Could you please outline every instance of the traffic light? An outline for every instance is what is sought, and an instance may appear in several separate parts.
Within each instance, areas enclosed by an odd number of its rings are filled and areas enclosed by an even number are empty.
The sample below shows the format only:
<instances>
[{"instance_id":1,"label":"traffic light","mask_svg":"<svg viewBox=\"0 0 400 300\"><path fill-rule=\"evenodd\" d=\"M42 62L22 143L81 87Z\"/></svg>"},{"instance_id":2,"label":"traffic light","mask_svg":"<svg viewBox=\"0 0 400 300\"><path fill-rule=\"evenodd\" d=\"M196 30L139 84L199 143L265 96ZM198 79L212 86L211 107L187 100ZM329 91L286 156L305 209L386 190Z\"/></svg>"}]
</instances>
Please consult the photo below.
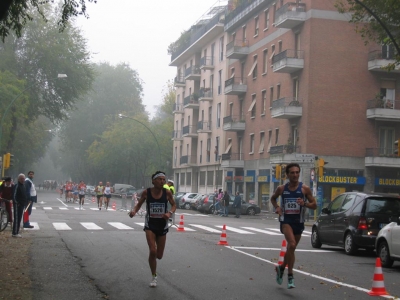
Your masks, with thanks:
<instances>
[{"instance_id":1,"label":"traffic light","mask_svg":"<svg viewBox=\"0 0 400 300\"><path fill-rule=\"evenodd\" d=\"M8 160L9 167L12 167L14 164L14 155L10 153L7 153L9 157Z\"/></svg>"},{"instance_id":2,"label":"traffic light","mask_svg":"<svg viewBox=\"0 0 400 300\"><path fill-rule=\"evenodd\" d=\"M282 165L280 166L281 168L281 179L284 179L282 180L286 179L286 165Z\"/></svg>"},{"instance_id":3,"label":"traffic light","mask_svg":"<svg viewBox=\"0 0 400 300\"><path fill-rule=\"evenodd\" d=\"M7 153L3 155L3 167L4 169L8 169L10 166L10 153Z\"/></svg>"},{"instance_id":4,"label":"traffic light","mask_svg":"<svg viewBox=\"0 0 400 300\"><path fill-rule=\"evenodd\" d=\"M320 158L318 160L318 174L319 176L323 176L324 172L324 167L325 163L324 159Z\"/></svg>"},{"instance_id":5,"label":"traffic light","mask_svg":"<svg viewBox=\"0 0 400 300\"><path fill-rule=\"evenodd\" d=\"M398 156L400 156L400 145L399 140L396 140L394 143L394 154Z\"/></svg>"},{"instance_id":6,"label":"traffic light","mask_svg":"<svg viewBox=\"0 0 400 300\"><path fill-rule=\"evenodd\" d=\"M276 166L275 177L278 181L279 180L281 179L281 165L278 165Z\"/></svg>"},{"instance_id":7,"label":"traffic light","mask_svg":"<svg viewBox=\"0 0 400 300\"><path fill-rule=\"evenodd\" d=\"M276 170L276 166L272 166L271 173L271 177L274 178L275 178Z\"/></svg>"}]
</instances>

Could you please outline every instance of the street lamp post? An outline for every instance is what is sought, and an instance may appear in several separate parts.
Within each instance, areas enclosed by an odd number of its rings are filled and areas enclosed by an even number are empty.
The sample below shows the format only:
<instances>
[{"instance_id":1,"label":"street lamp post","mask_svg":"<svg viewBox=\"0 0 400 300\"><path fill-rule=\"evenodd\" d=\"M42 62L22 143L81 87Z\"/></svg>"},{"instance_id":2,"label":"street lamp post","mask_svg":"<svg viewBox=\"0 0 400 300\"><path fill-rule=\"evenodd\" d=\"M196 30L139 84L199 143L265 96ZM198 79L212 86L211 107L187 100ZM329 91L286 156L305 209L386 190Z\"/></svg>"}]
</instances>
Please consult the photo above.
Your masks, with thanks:
<instances>
[{"instance_id":1,"label":"street lamp post","mask_svg":"<svg viewBox=\"0 0 400 300\"><path fill-rule=\"evenodd\" d=\"M37 84L36 82L28 86L19 94L12 100L6 108L4 112L0 121L0 152L1 154L2 134L3 122L8 113L8 112L10 108L19 97L23 95L25 91L26 91L32 87ZM68 78L66 74L58 74L57 78L54 79L64 78Z\"/></svg>"},{"instance_id":2,"label":"street lamp post","mask_svg":"<svg viewBox=\"0 0 400 300\"><path fill-rule=\"evenodd\" d=\"M159 155L159 165L161 168L161 150L158 141L156 137L150 128L149 128L143 123L139 121L138 120L128 116L121 114L120 114L117 116L121 119L123 118L127 118L135 121L139 123L145 127L152 135L157 144Z\"/></svg>"}]
</instances>

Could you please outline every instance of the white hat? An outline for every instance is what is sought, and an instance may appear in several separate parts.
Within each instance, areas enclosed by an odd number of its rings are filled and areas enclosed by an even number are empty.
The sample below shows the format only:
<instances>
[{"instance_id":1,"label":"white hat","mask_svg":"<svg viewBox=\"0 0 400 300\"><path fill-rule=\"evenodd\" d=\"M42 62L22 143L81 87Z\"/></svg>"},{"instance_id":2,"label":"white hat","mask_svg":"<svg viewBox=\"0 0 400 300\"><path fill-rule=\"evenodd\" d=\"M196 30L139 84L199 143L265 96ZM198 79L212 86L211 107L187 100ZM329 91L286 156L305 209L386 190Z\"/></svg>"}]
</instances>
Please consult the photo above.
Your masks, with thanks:
<instances>
[{"instance_id":1,"label":"white hat","mask_svg":"<svg viewBox=\"0 0 400 300\"><path fill-rule=\"evenodd\" d=\"M168 179L168 183L170 183L174 184L174 181L170 179Z\"/></svg>"}]
</instances>

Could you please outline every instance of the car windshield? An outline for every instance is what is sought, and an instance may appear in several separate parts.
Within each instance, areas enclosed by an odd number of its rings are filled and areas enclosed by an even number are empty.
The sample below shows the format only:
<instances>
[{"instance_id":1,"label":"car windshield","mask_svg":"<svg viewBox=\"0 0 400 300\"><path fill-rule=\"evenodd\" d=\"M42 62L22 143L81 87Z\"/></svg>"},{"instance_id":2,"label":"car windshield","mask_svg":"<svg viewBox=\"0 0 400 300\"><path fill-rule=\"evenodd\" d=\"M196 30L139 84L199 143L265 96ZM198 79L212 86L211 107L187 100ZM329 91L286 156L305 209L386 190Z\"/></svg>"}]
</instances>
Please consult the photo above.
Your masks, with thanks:
<instances>
[{"instance_id":1,"label":"car windshield","mask_svg":"<svg viewBox=\"0 0 400 300\"><path fill-rule=\"evenodd\" d=\"M369 198L367 202L366 211L367 213L388 214L398 214L400 211L400 199L392 198Z\"/></svg>"}]
</instances>

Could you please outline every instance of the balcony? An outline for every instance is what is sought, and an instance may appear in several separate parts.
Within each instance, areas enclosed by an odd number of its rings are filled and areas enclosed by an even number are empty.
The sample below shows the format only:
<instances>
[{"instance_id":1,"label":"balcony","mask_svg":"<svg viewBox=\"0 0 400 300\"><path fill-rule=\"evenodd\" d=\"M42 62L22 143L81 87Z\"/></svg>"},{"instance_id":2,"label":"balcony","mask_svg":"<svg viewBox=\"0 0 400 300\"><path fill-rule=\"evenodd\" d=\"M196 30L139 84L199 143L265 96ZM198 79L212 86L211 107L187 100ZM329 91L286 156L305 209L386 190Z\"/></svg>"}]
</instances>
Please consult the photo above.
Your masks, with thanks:
<instances>
[{"instance_id":1,"label":"balcony","mask_svg":"<svg viewBox=\"0 0 400 300\"><path fill-rule=\"evenodd\" d=\"M297 3L289 2L276 11L275 16L275 27L281 28L292 29L297 26L305 22L306 18L306 8L304 3Z\"/></svg>"},{"instance_id":2,"label":"balcony","mask_svg":"<svg viewBox=\"0 0 400 300\"><path fill-rule=\"evenodd\" d=\"M275 164L285 163L296 162L301 163L301 159L300 161L295 155L301 153L301 147L296 145L291 144L287 144L285 145L279 145L270 147L269 151L268 151L270 155L270 163Z\"/></svg>"},{"instance_id":3,"label":"balcony","mask_svg":"<svg viewBox=\"0 0 400 300\"><path fill-rule=\"evenodd\" d=\"M200 109L199 108L199 103L198 96L197 94L193 94L184 98L184 105L183 103L184 108Z\"/></svg>"},{"instance_id":4,"label":"balcony","mask_svg":"<svg viewBox=\"0 0 400 300\"><path fill-rule=\"evenodd\" d=\"M222 154L221 159L221 167L224 168L244 168L244 154L242 153L225 153L227 154Z\"/></svg>"},{"instance_id":5,"label":"balcony","mask_svg":"<svg viewBox=\"0 0 400 300\"><path fill-rule=\"evenodd\" d=\"M200 133L211 133L211 121L207 122L208 121L199 121L197 127L197 132Z\"/></svg>"},{"instance_id":6,"label":"balcony","mask_svg":"<svg viewBox=\"0 0 400 300\"><path fill-rule=\"evenodd\" d=\"M385 48L382 48L382 50L378 50L370 52L368 56L368 70L370 71L383 72L388 72L387 69L382 69L390 64L396 63L395 62L395 60L394 51L385 51ZM394 70L389 71L392 73L400 73L400 66L398 65L397 65Z\"/></svg>"},{"instance_id":7,"label":"balcony","mask_svg":"<svg viewBox=\"0 0 400 300\"><path fill-rule=\"evenodd\" d=\"M185 80L183 76L178 76L174 78L174 87L185 87L186 85L186 84Z\"/></svg>"},{"instance_id":8,"label":"balcony","mask_svg":"<svg viewBox=\"0 0 400 300\"><path fill-rule=\"evenodd\" d=\"M213 92L211 88L201 88L199 91L199 101L213 101Z\"/></svg>"},{"instance_id":9,"label":"balcony","mask_svg":"<svg viewBox=\"0 0 400 300\"><path fill-rule=\"evenodd\" d=\"M245 130L246 126L245 120L243 116L237 116L231 115L233 116L228 116L223 118L223 130L227 131L236 132L241 132Z\"/></svg>"},{"instance_id":10,"label":"balcony","mask_svg":"<svg viewBox=\"0 0 400 300\"><path fill-rule=\"evenodd\" d=\"M303 69L304 67L304 51L302 50L295 50L287 49L273 56L272 60L273 68L273 72L282 73L292 73Z\"/></svg>"},{"instance_id":11,"label":"balcony","mask_svg":"<svg viewBox=\"0 0 400 300\"><path fill-rule=\"evenodd\" d=\"M367 100L367 108L366 115L368 119L372 119L378 121L396 122L400 122L400 100L379 99Z\"/></svg>"},{"instance_id":12,"label":"balcony","mask_svg":"<svg viewBox=\"0 0 400 300\"><path fill-rule=\"evenodd\" d=\"M196 156L191 156L185 155L187 156L181 156L180 161L180 165L196 166L197 162L197 160Z\"/></svg>"},{"instance_id":13,"label":"balcony","mask_svg":"<svg viewBox=\"0 0 400 300\"><path fill-rule=\"evenodd\" d=\"M224 94L227 95L244 95L247 91L247 83L246 78L234 77L225 81L225 85Z\"/></svg>"},{"instance_id":14,"label":"balcony","mask_svg":"<svg viewBox=\"0 0 400 300\"><path fill-rule=\"evenodd\" d=\"M213 70L214 68L214 57L202 57L200 60L200 69L203 70Z\"/></svg>"},{"instance_id":15,"label":"balcony","mask_svg":"<svg viewBox=\"0 0 400 300\"><path fill-rule=\"evenodd\" d=\"M182 136L185 137L189 137L196 138L198 137L197 128L195 126L187 125L189 126L184 126L182 130Z\"/></svg>"},{"instance_id":16,"label":"balcony","mask_svg":"<svg viewBox=\"0 0 400 300\"><path fill-rule=\"evenodd\" d=\"M199 66L195 65L190 67L185 70L185 80L200 80L201 74Z\"/></svg>"},{"instance_id":17,"label":"balcony","mask_svg":"<svg viewBox=\"0 0 400 300\"><path fill-rule=\"evenodd\" d=\"M378 148L366 148L365 166L368 167L378 167L399 168L400 166L400 157L395 154L394 151L398 148L393 147L389 147L385 148L386 147Z\"/></svg>"},{"instance_id":18,"label":"balcony","mask_svg":"<svg viewBox=\"0 0 400 300\"><path fill-rule=\"evenodd\" d=\"M170 140L177 141L183 141L182 131L176 130L175 129L172 133L172 139Z\"/></svg>"},{"instance_id":19,"label":"balcony","mask_svg":"<svg viewBox=\"0 0 400 300\"><path fill-rule=\"evenodd\" d=\"M281 98L272 102L271 115L272 118L283 119L289 119L298 118L302 116L302 107L301 103L298 98L288 97L284 97L286 98Z\"/></svg>"},{"instance_id":20,"label":"balcony","mask_svg":"<svg viewBox=\"0 0 400 300\"><path fill-rule=\"evenodd\" d=\"M246 1L236 1L237 2L235 9L226 14L225 19L225 25L224 30L230 32L231 32L237 27L241 25L245 21L249 19L249 17L261 11L263 5L270 4L271 0L248 0Z\"/></svg>"},{"instance_id":21,"label":"balcony","mask_svg":"<svg viewBox=\"0 0 400 300\"><path fill-rule=\"evenodd\" d=\"M241 59L247 56L249 53L248 41L246 40L241 40L235 39L227 44L226 49L226 57L230 59Z\"/></svg>"},{"instance_id":22,"label":"balcony","mask_svg":"<svg viewBox=\"0 0 400 300\"><path fill-rule=\"evenodd\" d=\"M173 108L173 114L182 114L184 113L183 104L179 103L174 103Z\"/></svg>"}]
</instances>

